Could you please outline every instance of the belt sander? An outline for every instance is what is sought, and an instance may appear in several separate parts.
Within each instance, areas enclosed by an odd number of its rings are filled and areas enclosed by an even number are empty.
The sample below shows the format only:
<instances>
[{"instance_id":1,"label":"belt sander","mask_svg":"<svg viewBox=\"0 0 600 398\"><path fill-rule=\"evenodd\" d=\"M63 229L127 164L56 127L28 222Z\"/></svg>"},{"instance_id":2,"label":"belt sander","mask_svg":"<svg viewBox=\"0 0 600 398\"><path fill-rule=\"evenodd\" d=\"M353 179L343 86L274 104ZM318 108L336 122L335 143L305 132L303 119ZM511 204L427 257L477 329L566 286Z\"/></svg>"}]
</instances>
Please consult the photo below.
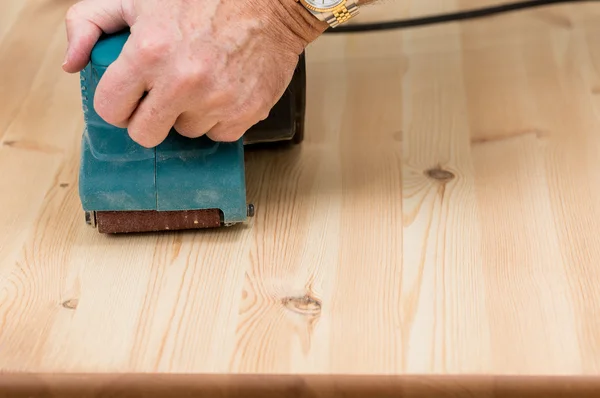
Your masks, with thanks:
<instances>
[{"instance_id":1,"label":"belt sander","mask_svg":"<svg viewBox=\"0 0 600 398\"><path fill-rule=\"evenodd\" d=\"M123 233L212 228L243 223L254 215L254 206L247 203L244 154L246 148L251 145L287 142L298 145L303 139L304 127L306 84L305 55L301 54L292 80L284 94L273 108L268 118L255 125L236 143L215 142L204 136L192 139L181 136L173 128L164 143L150 150L132 141L126 130L106 123L94 110L93 102L96 87L107 67L116 60L129 36L128 30L110 35L104 35L97 43L92 51L90 61L80 74L85 128L83 132L79 176L79 193L86 221L101 233Z\"/></svg>"}]
</instances>

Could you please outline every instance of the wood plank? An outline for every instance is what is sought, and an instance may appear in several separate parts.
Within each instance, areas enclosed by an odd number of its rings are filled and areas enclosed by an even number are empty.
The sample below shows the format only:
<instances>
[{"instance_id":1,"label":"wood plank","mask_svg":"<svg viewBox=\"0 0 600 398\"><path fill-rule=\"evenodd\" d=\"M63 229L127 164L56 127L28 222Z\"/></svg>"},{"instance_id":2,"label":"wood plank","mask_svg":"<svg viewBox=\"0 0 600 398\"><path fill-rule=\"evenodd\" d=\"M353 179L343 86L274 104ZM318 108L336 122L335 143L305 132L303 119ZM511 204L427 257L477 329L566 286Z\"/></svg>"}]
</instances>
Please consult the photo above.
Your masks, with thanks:
<instances>
[{"instance_id":1,"label":"wood plank","mask_svg":"<svg viewBox=\"0 0 600 398\"><path fill-rule=\"evenodd\" d=\"M469 143L470 127L466 116L468 109L462 77L462 59L459 50L461 46L458 26L437 26L430 29L409 31L403 35L410 66L404 84L404 92L406 115L404 122L403 181L404 221L403 304L404 332L404 367L408 372L422 373L450 371L472 373L484 372L489 366L489 330L478 325L488 323L489 314L485 309L486 292L481 283L483 258L480 249L480 211L476 204L476 191ZM420 43L432 43L444 42L444 49L423 51ZM443 35L447 36L446 40L428 40Z\"/></svg>"},{"instance_id":2,"label":"wood plank","mask_svg":"<svg viewBox=\"0 0 600 398\"><path fill-rule=\"evenodd\" d=\"M73 1L28 0L23 2L24 6L20 13L18 21L11 25L7 23L7 31L1 36L3 39L0 43L0 62L2 69L0 76L0 136L0 141L5 131L16 116L37 78L45 78L46 73L52 73L60 69L61 62L42 66L46 57L53 57L60 53L62 58L66 49L63 38L60 49L51 48L51 44L55 38L54 33L59 29L64 32L64 15L69 6Z\"/></svg>"},{"instance_id":3,"label":"wood plank","mask_svg":"<svg viewBox=\"0 0 600 398\"><path fill-rule=\"evenodd\" d=\"M16 2L6 1L1 3L0 4L0 45L6 37L6 33L12 26L17 20L19 13L23 9L27 2Z\"/></svg>"},{"instance_id":4,"label":"wood plank","mask_svg":"<svg viewBox=\"0 0 600 398\"><path fill-rule=\"evenodd\" d=\"M592 396L600 390L600 289L596 282L600 277L600 174L596 165L600 154L600 63L599 5L565 5L509 14L488 19L376 34L323 37L308 48L308 104L306 141L289 149L248 151L247 156L248 199L257 206L256 217L247 225L224 230L106 237L84 224L76 187L82 127L78 78L61 72L65 35L62 19L70 1L25 0L20 6L1 4L0 47L0 127L0 372L16 372L0 379L0 392L87 392L91 395L139 391L158 397L174 390L235 396L395 396L425 397L440 392L448 396ZM364 20L424 15L497 3L492 0L410 1L369 6ZM8 62L21 55L22 64Z\"/></svg>"},{"instance_id":5,"label":"wood plank","mask_svg":"<svg viewBox=\"0 0 600 398\"><path fill-rule=\"evenodd\" d=\"M527 317L527 325L547 323L543 329L561 334L548 335L562 351L554 353L547 350L548 342L539 343L539 332L532 326L518 332L524 349L537 350L547 368L547 372L564 372L575 368L583 372L596 372L598 355L574 357L576 351L598 353L598 339L590 334L598 311L595 289L587 282L598 277L594 264L599 260L597 242L593 237L598 228L596 216L598 207L597 176L589 171L592 159L597 159L600 140L593 132L598 129L597 107L592 91L598 75L590 55L596 53L586 40L571 39L585 36L598 37L599 31L592 25L584 30L571 23L569 18L553 10L544 10L537 24L537 33L518 38L519 46L506 41L482 50L467 52L465 66L466 81L472 103L473 142L481 162L497 155L496 168L502 168L504 174L484 172L482 178L495 187L504 186L512 180L520 192L514 201L496 199L491 194L488 199L499 201L491 208L498 209L511 203L520 203L519 208L508 209L502 214L487 213L493 220L490 229L519 211L519 230L512 221L504 233L493 233L488 248L508 257L504 262L510 264L523 264L527 273L516 279L534 278L514 301L516 307L534 306L522 315ZM482 26L474 25L463 30L469 48L484 48L486 36ZM538 302L546 292L531 293L531 289L540 278L551 278L541 285L555 293ZM529 367L519 358L507 356L504 351L502 357L508 367ZM525 189L536 189L538 198L525 210L523 203L528 200ZM530 240L529 249L517 254L520 243ZM503 332L498 338L515 342L516 337ZM495 241L497 236L505 236L502 250ZM544 316L534 323L531 314ZM553 302L552 311L545 310L548 302ZM493 275L493 285L498 285L498 275ZM506 306L504 302L497 304L497 311ZM521 173L514 169L519 164L523 164ZM505 293L519 287L511 284ZM514 18L514 26L525 20ZM507 324L506 320L498 319L498 325ZM556 311L564 312L558 318Z\"/></svg>"},{"instance_id":6,"label":"wood plank","mask_svg":"<svg viewBox=\"0 0 600 398\"><path fill-rule=\"evenodd\" d=\"M600 293L593 282L600 277L600 272L596 266L600 260L600 247L595 236L600 227L600 179L594 169L600 154L600 138L597 133L600 124L597 101L593 100L593 85L598 77L597 71L593 69L589 54L596 51L590 41L576 40L571 43L565 40L561 45L551 41L546 43L547 59L557 60L538 77L547 83L536 85L536 97L539 96L539 111L544 117L544 131L551 131L546 164L550 171L549 190L558 228L561 255L569 278L569 289L574 301L574 311L580 315L577 320L577 334L580 350L590 354L583 357L583 372L595 374L600 365L600 341L595 331L600 325L598 318L600 314ZM599 29L588 29L589 35L599 37ZM573 32L574 37L584 37L586 33L579 30ZM552 102L548 96L555 97ZM560 108L562 114L557 114Z\"/></svg>"},{"instance_id":7,"label":"wood plank","mask_svg":"<svg viewBox=\"0 0 600 398\"><path fill-rule=\"evenodd\" d=\"M53 190L76 186L77 179L76 170L72 169L70 174L58 174L64 165L64 153L70 151L72 158L76 156L78 143L74 139L80 135L83 127L81 113L76 111L79 100L71 94L78 84L76 77L67 76L58 68L52 67L60 61L55 50L61 47L64 39L64 32L53 34L46 57L39 66L47 72L33 80L30 91L23 97L23 104L16 111L6 130L0 130L0 137L4 135L4 140L0 140L0 163L4 172L0 174L0 186L7 188L0 191L2 205L5 211L0 212L0 264L16 264L18 254L21 250L27 235L36 227L35 223L41 207ZM10 267L0 265L0 277L12 272ZM1 98L9 99L9 95Z\"/></svg>"},{"instance_id":8,"label":"wood plank","mask_svg":"<svg viewBox=\"0 0 600 398\"><path fill-rule=\"evenodd\" d=\"M534 367L544 374L578 373L581 369L581 359L575 327L577 316L570 293L566 292L564 282L569 277L561 259L559 239L548 192L548 177L544 160L544 145L535 133L531 133L498 141L477 144L473 149L474 165L476 171L478 205L479 209L489 209L480 218L482 225L482 257L487 259L483 268L483 282L487 291L486 306L490 322L490 337L492 365L500 373L523 373ZM525 351L529 352L525 358L517 353ZM545 331L544 339L540 339L540 329ZM507 330L506 325L516 325ZM500 186L506 188L499 191Z\"/></svg>"}]
</instances>

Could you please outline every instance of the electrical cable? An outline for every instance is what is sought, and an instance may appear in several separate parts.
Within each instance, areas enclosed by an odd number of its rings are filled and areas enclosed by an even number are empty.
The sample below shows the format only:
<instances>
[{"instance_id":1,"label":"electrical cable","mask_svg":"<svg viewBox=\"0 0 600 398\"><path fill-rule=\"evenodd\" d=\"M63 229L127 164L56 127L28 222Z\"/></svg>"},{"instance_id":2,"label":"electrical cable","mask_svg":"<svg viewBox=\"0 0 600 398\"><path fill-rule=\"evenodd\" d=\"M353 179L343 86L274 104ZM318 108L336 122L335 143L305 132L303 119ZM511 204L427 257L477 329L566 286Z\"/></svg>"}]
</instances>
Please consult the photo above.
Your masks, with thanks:
<instances>
[{"instance_id":1,"label":"electrical cable","mask_svg":"<svg viewBox=\"0 0 600 398\"><path fill-rule=\"evenodd\" d=\"M331 34L337 34L367 32L380 31L399 29L458 21L479 18L520 10L563 3L596 2L600 0L529 0L486 7L482 8L416 18L381 22L357 24L345 25L327 29L324 33Z\"/></svg>"}]
</instances>

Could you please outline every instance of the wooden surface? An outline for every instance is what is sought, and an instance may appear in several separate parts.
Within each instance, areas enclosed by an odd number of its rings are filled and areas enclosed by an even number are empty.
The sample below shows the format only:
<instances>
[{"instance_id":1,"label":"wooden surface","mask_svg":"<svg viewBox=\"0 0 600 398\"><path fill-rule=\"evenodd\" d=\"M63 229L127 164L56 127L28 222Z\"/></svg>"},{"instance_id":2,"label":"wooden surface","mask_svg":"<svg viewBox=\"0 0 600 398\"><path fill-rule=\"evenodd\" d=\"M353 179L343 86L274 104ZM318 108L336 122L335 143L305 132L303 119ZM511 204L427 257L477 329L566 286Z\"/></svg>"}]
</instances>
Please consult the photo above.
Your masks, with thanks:
<instances>
[{"instance_id":1,"label":"wooden surface","mask_svg":"<svg viewBox=\"0 0 600 398\"><path fill-rule=\"evenodd\" d=\"M249 153L247 163L248 194L258 211L248 226L218 231L120 237L103 236L85 225L76 191L82 121L77 77L64 74L60 67L65 48L63 17L70 0L0 1L0 370L14 374L0 378L0 390L37 388L39 393L82 388L97 394L139 388L149 394L191 385L205 393L310 397L402 392L406 396L454 396L557 393L590 392L600 384L600 173L600 6L589 4L551 7L469 22L386 33L323 37L308 49L308 106L306 142L298 149ZM361 21L421 15L491 4L491 0L387 1L364 10ZM190 373L189 385L169 374ZM162 373L144 378L130 373ZM46 374L36 378L13 373Z\"/></svg>"}]
</instances>

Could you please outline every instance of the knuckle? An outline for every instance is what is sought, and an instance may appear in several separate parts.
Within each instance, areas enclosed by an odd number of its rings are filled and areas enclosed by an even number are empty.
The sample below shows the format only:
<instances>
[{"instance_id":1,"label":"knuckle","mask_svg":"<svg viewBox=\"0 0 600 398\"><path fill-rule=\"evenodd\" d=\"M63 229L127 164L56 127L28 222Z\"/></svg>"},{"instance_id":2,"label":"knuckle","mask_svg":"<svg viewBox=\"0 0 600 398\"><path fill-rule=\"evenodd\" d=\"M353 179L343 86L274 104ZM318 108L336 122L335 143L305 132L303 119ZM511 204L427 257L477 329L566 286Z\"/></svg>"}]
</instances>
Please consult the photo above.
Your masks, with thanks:
<instances>
[{"instance_id":1,"label":"knuckle","mask_svg":"<svg viewBox=\"0 0 600 398\"><path fill-rule=\"evenodd\" d=\"M146 34L138 36L136 43L136 50L140 57L143 61L152 63L157 61L168 54L171 46L171 43L163 37L146 33Z\"/></svg>"},{"instance_id":2,"label":"knuckle","mask_svg":"<svg viewBox=\"0 0 600 398\"><path fill-rule=\"evenodd\" d=\"M69 7L69 8L66 13L66 17L65 17L67 24L73 23L79 19L81 14L81 7L83 3L79 2L78 2Z\"/></svg>"},{"instance_id":3,"label":"knuckle","mask_svg":"<svg viewBox=\"0 0 600 398\"><path fill-rule=\"evenodd\" d=\"M255 119L264 114L267 108L265 100L259 96L258 97L254 97L241 105L238 112L240 116L244 118L251 119Z\"/></svg>"},{"instance_id":4,"label":"knuckle","mask_svg":"<svg viewBox=\"0 0 600 398\"><path fill-rule=\"evenodd\" d=\"M270 113L271 108L267 106L263 106L257 113L257 116L260 121L267 119Z\"/></svg>"},{"instance_id":5,"label":"knuckle","mask_svg":"<svg viewBox=\"0 0 600 398\"><path fill-rule=\"evenodd\" d=\"M175 78L176 84L179 88L183 88L200 84L205 83L209 76L209 68L205 64L198 62L187 61L185 62L179 62L176 66L176 80Z\"/></svg>"},{"instance_id":6,"label":"knuckle","mask_svg":"<svg viewBox=\"0 0 600 398\"><path fill-rule=\"evenodd\" d=\"M263 120L267 118L270 112L271 108L267 103L267 102L263 100L259 100L253 107L251 113L254 119L257 120Z\"/></svg>"},{"instance_id":7,"label":"knuckle","mask_svg":"<svg viewBox=\"0 0 600 398\"><path fill-rule=\"evenodd\" d=\"M237 95L236 85L229 85L220 90L216 90L213 94L213 102L223 110L231 111L231 108L235 106Z\"/></svg>"},{"instance_id":8,"label":"knuckle","mask_svg":"<svg viewBox=\"0 0 600 398\"><path fill-rule=\"evenodd\" d=\"M261 95L257 97L254 106L253 111L254 109L255 114L264 114L264 113L269 111L271 107L271 95L267 94L268 95Z\"/></svg>"}]
</instances>

